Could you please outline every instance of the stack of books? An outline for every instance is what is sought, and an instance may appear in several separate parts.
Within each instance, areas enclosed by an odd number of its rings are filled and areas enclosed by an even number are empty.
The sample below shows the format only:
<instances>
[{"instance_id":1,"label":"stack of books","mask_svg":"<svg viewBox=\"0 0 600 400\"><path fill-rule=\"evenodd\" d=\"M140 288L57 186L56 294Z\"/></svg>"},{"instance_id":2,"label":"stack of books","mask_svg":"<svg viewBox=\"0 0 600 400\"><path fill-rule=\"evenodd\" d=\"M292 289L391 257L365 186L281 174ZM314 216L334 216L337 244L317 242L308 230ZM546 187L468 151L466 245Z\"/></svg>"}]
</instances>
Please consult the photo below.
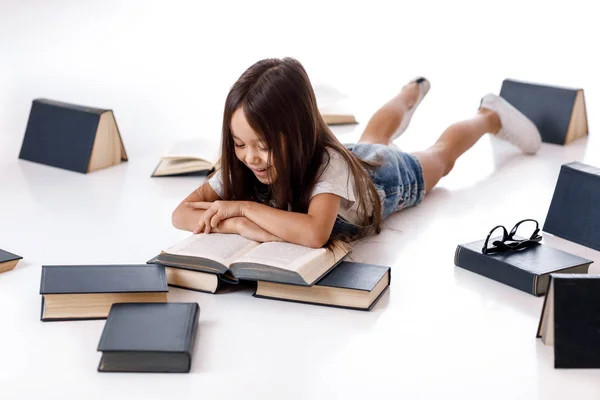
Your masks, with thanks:
<instances>
[{"instance_id":1,"label":"stack of books","mask_svg":"<svg viewBox=\"0 0 600 400\"><path fill-rule=\"evenodd\" d=\"M390 267L344 261L350 253L349 247L341 242L333 243L330 248L311 248L285 242L271 242L261 243L250 240L236 234L224 234L213 233L193 235L165 250L147 262L165 266L169 285L193 290L215 293L220 289L222 282L236 283L241 280L256 281L255 297L283 300L363 310L370 310L389 286L391 277Z\"/></svg>"},{"instance_id":2,"label":"stack of books","mask_svg":"<svg viewBox=\"0 0 600 400\"><path fill-rule=\"evenodd\" d=\"M236 234L201 234L191 236L143 264L105 265L43 265L40 284L41 306L41 321L62 321L107 319L97 348L102 354L97 370L101 372L190 372L200 310L197 303L180 303L168 302L168 285L211 293L217 293L224 282L256 281L255 297L283 300L362 310L370 310L390 285L390 267L343 261L350 251L346 244L336 243L329 248L315 249L287 243L273 242L261 243L252 241Z\"/></svg>"}]
</instances>

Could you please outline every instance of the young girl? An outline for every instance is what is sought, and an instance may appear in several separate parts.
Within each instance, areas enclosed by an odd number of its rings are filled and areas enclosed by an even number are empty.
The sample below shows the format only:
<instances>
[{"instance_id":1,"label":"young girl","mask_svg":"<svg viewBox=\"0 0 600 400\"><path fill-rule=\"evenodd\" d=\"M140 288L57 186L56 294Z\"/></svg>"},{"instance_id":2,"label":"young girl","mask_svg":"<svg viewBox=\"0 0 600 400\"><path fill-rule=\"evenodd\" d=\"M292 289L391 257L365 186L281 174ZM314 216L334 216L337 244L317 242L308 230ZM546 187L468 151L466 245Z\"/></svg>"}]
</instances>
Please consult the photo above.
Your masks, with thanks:
<instances>
[{"instance_id":1,"label":"young girl","mask_svg":"<svg viewBox=\"0 0 600 400\"><path fill-rule=\"evenodd\" d=\"M372 232L380 233L382 220L396 211L419 204L423 198L452 168L458 158L488 132L517 146L525 153L534 154L540 146L541 138L534 124L502 98L492 94L484 96L476 116L449 126L434 144L426 150L408 154L387 145L404 132L415 110L430 88L429 80L419 78L406 84L398 95L381 107L370 119L358 143L344 146L337 140L320 115L312 86L303 66L293 58L261 60L247 69L233 86L227 97L223 116L221 166L204 184L185 198L173 212L172 221L176 228L195 232L236 233L256 241L285 241L311 247L322 247L331 239L357 240Z\"/></svg>"}]
</instances>

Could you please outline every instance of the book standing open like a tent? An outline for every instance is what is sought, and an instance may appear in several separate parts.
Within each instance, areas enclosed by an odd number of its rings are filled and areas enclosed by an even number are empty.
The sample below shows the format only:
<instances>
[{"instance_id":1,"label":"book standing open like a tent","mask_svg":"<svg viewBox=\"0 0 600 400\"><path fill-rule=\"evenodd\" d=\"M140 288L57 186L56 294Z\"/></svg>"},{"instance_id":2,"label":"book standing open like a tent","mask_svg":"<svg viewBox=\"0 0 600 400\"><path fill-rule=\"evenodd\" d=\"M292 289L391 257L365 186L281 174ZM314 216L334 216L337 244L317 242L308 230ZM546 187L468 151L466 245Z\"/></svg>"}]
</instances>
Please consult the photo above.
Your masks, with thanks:
<instances>
[{"instance_id":1,"label":"book standing open like a tent","mask_svg":"<svg viewBox=\"0 0 600 400\"><path fill-rule=\"evenodd\" d=\"M550 287L545 297L539 322L536 337L541 339L545 346L554 346L554 368L600 368L600 274L558 274L551 274Z\"/></svg>"},{"instance_id":2,"label":"book standing open like a tent","mask_svg":"<svg viewBox=\"0 0 600 400\"><path fill-rule=\"evenodd\" d=\"M4 250L0 249L0 273L8 271L14 268L22 257Z\"/></svg>"},{"instance_id":3,"label":"book standing open like a tent","mask_svg":"<svg viewBox=\"0 0 600 400\"><path fill-rule=\"evenodd\" d=\"M172 148L161 157L157 166L151 176L156 177L175 176L196 175L207 174L213 171L218 165L218 161L220 150L219 143L214 141L199 139L188 139L176 143Z\"/></svg>"},{"instance_id":4,"label":"book standing open like a tent","mask_svg":"<svg viewBox=\"0 0 600 400\"><path fill-rule=\"evenodd\" d=\"M511 104L525 115L535 124L539 131L543 142L561 145L565 145L588 134L588 123L584 92L581 88L560 87L552 85L521 81L510 79L504 79L499 95Z\"/></svg>"},{"instance_id":5,"label":"book standing open like a tent","mask_svg":"<svg viewBox=\"0 0 600 400\"><path fill-rule=\"evenodd\" d=\"M82 173L88 173L116 165L128 159L118 127L112 110L89 107L46 99L36 99L32 103L28 122L19 157L21 159Z\"/></svg>"},{"instance_id":6,"label":"book standing open like a tent","mask_svg":"<svg viewBox=\"0 0 600 400\"><path fill-rule=\"evenodd\" d=\"M240 279L249 280L258 280L309 286L313 284L338 264L350 251L349 247L341 242L335 243L332 249L324 248L312 248L284 242L267 242L261 243L247 239L237 234L202 233L190 236L179 243L161 252L156 258L156 262L166 266L184 267L221 275L226 280L234 282Z\"/></svg>"}]
</instances>

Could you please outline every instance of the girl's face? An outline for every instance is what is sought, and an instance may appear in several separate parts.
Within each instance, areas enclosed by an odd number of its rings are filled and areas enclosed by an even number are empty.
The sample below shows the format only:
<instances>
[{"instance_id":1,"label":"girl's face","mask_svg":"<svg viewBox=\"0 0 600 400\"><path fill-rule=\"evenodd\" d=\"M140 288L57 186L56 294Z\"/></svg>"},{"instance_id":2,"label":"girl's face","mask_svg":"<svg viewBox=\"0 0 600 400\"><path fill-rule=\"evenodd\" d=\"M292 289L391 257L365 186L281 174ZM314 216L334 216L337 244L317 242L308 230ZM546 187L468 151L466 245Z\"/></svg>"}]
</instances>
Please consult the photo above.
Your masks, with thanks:
<instances>
[{"instance_id":1,"label":"girl's face","mask_svg":"<svg viewBox=\"0 0 600 400\"><path fill-rule=\"evenodd\" d=\"M238 159L246 165L254 174L259 181L264 184L273 184L277 178L277 173L275 168L271 163L271 150L267 148L267 144L261 141L248 123L243 112L242 108L238 108L232 115L231 124L231 130L234 143L235 153Z\"/></svg>"}]
</instances>

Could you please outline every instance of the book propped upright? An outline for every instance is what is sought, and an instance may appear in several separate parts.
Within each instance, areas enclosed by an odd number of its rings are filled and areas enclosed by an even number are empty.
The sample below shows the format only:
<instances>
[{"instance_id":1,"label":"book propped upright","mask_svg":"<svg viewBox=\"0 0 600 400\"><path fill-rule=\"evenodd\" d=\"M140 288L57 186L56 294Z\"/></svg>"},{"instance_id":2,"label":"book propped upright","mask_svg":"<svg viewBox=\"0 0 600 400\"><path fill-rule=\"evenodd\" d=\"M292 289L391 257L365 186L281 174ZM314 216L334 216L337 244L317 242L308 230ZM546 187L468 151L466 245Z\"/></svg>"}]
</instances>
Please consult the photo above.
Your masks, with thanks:
<instances>
[{"instance_id":1,"label":"book propped upright","mask_svg":"<svg viewBox=\"0 0 600 400\"><path fill-rule=\"evenodd\" d=\"M313 284L338 264L350 251L347 245L341 242L334 244L332 249L324 248L311 248L284 242L267 242L261 243L247 239L238 234L203 233L191 235L181 242L160 253L156 258L157 262L167 266L182 267L215 274L220 274L221 278L230 282L236 282L241 279L254 281L258 280L308 286Z\"/></svg>"},{"instance_id":2,"label":"book propped upright","mask_svg":"<svg viewBox=\"0 0 600 400\"><path fill-rule=\"evenodd\" d=\"M600 275L584 274L551 274L550 286L543 305L536 337L541 339L545 345L554 346L554 368L600 368Z\"/></svg>"},{"instance_id":3,"label":"book propped upright","mask_svg":"<svg viewBox=\"0 0 600 400\"><path fill-rule=\"evenodd\" d=\"M4 250L0 249L0 273L8 271L14 269L17 264L22 257Z\"/></svg>"},{"instance_id":4,"label":"book propped upright","mask_svg":"<svg viewBox=\"0 0 600 400\"><path fill-rule=\"evenodd\" d=\"M309 287L268 282L258 281L254 297L288 301L368 311L376 304L390 285L391 279L391 268L384 266L344 261L336 267L314 285Z\"/></svg>"},{"instance_id":5,"label":"book propped upright","mask_svg":"<svg viewBox=\"0 0 600 400\"><path fill-rule=\"evenodd\" d=\"M587 273L589 266L594 261L559 250L544 244L539 244L516 251L484 254L482 250L485 240L481 240L465 244L456 247L454 263L459 267L536 296L540 296L546 293L551 273ZM500 238L490 238L490 243Z\"/></svg>"},{"instance_id":6,"label":"book propped upright","mask_svg":"<svg viewBox=\"0 0 600 400\"><path fill-rule=\"evenodd\" d=\"M114 304L111 308L98 345L98 351L103 352L98 368L98 372L157 372L186 373L190 371L198 327L198 321L200 310L197 303L126 303Z\"/></svg>"},{"instance_id":7,"label":"book propped upright","mask_svg":"<svg viewBox=\"0 0 600 400\"><path fill-rule=\"evenodd\" d=\"M584 92L582 88L570 88L538 84L510 79L504 79L499 96L506 100L531 120L539 130L543 142L565 145L588 134L588 123Z\"/></svg>"},{"instance_id":8,"label":"book propped upright","mask_svg":"<svg viewBox=\"0 0 600 400\"><path fill-rule=\"evenodd\" d=\"M82 173L88 173L119 164L128 159L118 127L112 110L88 107L46 99L37 99L33 101L19 157L21 159Z\"/></svg>"},{"instance_id":9,"label":"book propped upright","mask_svg":"<svg viewBox=\"0 0 600 400\"><path fill-rule=\"evenodd\" d=\"M600 251L600 169L580 162L572 162L561 166L559 174L549 209L544 223L543 230L549 233Z\"/></svg>"},{"instance_id":10,"label":"book propped upright","mask_svg":"<svg viewBox=\"0 0 600 400\"><path fill-rule=\"evenodd\" d=\"M159 265L139 264L130 265L42 265L40 292L42 296L41 321L48 321L98 319L106 318L113 303L128 302L166 302L168 290L164 267Z\"/></svg>"},{"instance_id":11,"label":"book propped upright","mask_svg":"<svg viewBox=\"0 0 600 400\"><path fill-rule=\"evenodd\" d=\"M219 154L220 148L218 142L208 140L196 139L188 139L177 143L167 152L161 158L151 177L186 176L205 175L215 170L219 165Z\"/></svg>"}]
</instances>

